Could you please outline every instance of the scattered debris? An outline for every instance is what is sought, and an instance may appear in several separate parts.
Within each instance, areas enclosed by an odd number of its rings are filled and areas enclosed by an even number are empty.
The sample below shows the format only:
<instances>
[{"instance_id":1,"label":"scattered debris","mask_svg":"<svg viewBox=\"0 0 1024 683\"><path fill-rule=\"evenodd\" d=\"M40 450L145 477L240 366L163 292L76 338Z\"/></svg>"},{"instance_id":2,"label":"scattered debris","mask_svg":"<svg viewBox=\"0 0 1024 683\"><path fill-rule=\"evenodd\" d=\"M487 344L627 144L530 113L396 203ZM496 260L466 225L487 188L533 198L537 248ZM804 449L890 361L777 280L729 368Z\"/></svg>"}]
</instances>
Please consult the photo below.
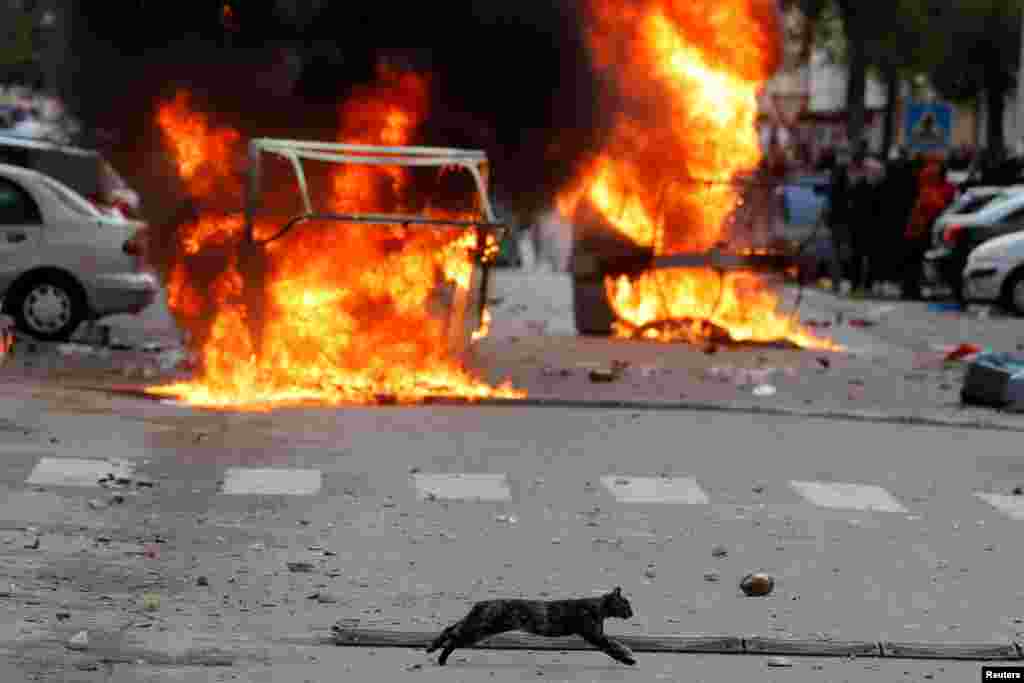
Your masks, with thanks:
<instances>
[{"instance_id":1,"label":"scattered debris","mask_svg":"<svg viewBox=\"0 0 1024 683\"><path fill-rule=\"evenodd\" d=\"M792 667L793 663L791 659L781 656L773 656L766 658L766 665L770 667Z\"/></svg>"},{"instance_id":2,"label":"scattered debris","mask_svg":"<svg viewBox=\"0 0 1024 683\"><path fill-rule=\"evenodd\" d=\"M848 324L852 327L861 328L866 328L874 326L878 323L875 321L864 318L854 318L849 320Z\"/></svg>"},{"instance_id":3,"label":"scattered debris","mask_svg":"<svg viewBox=\"0 0 1024 683\"><path fill-rule=\"evenodd\" d=\"M762 573L752 573L744 576L740 583L740 588L744 594L750 597L757 597L769 595L774 587L774 579L766 574Z\"/></svg>"},{"instance_id":4,"label":"scattered debris","mask_svg":"<svg viewBox=\"0 0 1024 683\"><path fill-rule=\"evenodd\" d=\"M90 499L87 504L90 509L99 511L107 508L108 504L103 501L96 499Z\"/></svg>"},{"instance_id":5,"label":"scattered debris","mask_svg":"<svg viewBox=\"0 0 1024 683\"><path fill-rule=\"evenodd\" d=\"M321 604L335 604L339 602L338 597L329 592L321 591L310 596L310 598L315 600Z\"/></svg>"},{"instance_id":6,"label":"scattered debris","mask_svg":"<svg viewBox=\"0 0 1024 683\"><path fill-rule=\"evenodd\" d=\"M974 344L967 343L963 343L948 351L945 357L945 361L956 361L963 360L970 356L977 354L983 351L983 348Z\"/></svg>"},{"instance_id":7,"label":"scattered debris","mask_svg":"<svg viewBox=\"0 0 1024 683\"><path fill-rule=\"evenodd\" d=\"M314 566L312 563L304 561L290 561L286 563L289 570L294 573L310 573L314 571Z\"/></svg>"},{"instance_id":8,"label":"scattered debris","mask_svg":"<svg viewBox=\"0 0 1024 683\"><path fill-rule=\"evenodd\" d=\"M1012 491L1012 494L1017 496L1024 495L1024 487L1020 486L1015 486Z\"/></svg>"},{"instance_id":9,"label":"scattered debris","mask_svg":"<svg viewBox=\"0 0 1024 683\"><path fill-rule=\"evenodd\" d=\"M160 609L160 596L155 593L146 593L142 595L143 609L150 611L154 611Z\"/></svg>"},{"instance_id":10,"label":"scattered debris","mask_svg":"<svg viewBox=\"0 0 1024 683\"><path fill-rule=\"evenodd\" d=\"M1024 355L1005 353L986 353L975 356L969 363L964 377L961 398L963 403L1018 411L1024 404Z\"/></svg>"},{"instance_id":11,"label":"scattered debris","mask_svg":"<svg viewBox=\"0 0 1024 683\"><path fill-rule=\"evenodd\" d=\"M40 548L40 536L35 536L32 541L31 541L24 546L25 549L36 550Z\"/></svg>"},{"instance_id":12,"label":"scattered debris","mask_svg":"<svg viewBox=\"0 0 1024 683\"><path fill-rule=\"evenodd\" d=\"M70 639L67 644L67 647L72 650L76 650L80 651L88 648L89 644L88 633L84 630L79 632Z\"/></svg>"},{"instance_id":13,"label":"scattered debris","mask_svg":"<svg viewBox=\"0 0 1024 683\"><path fill-rule=\"evenodd\" d=\"M649 564L644 571L644 576L649 579L655 579L657 574L654 564Z\"/></svg>"},{"instance_id":14,"label":"scattered debris","mask_svg":"<svg viewBox=\"0 0 1024 683\"><path fill-rule=\"evenodd\" d=\"M725 547L721 545L716 545L712 550L712 556L716 558L722 558L728 556L728 551Z\"/></svg>"},{"instance_id":15,"label":"scattered debris","mask_svg":"<svg viewBox=\"0 0 1024 683\"><path fill-rule=\"evenodd\" d=\"M588 374L589 378L592 383L608 383L616 381L619 377L619 373L613 369L608 369L602 368L600 369L593 369Z\"/></svg>"},{"instance_id":16,"label":"scattered debris","mask_svg":"<svg viewBox=\"0 0 1024 683\"><path fill-rule=\"evenodd\" d=\"M55 616L60 621L65 621L71 618L71 613L68 611L58 611Z\"/></svg>"},{"instance_id":17,"label":"scattered debris","mask_svg":"<svg viewBox=\"0 0 1024 683\"><path fill-rule=\"evenodd\" d=\"M716 583L720 580L721 576L719 572L715 570L709 570L704 573L703 577L706 582Z\"/></svg>"},{"instance_id":18,"label":"scattered debris","mask_svg":"<svg viewBox=\"0 0 1024 683\"><path fill-rule=\"evenodd\" d=\"M825 369L829 369L832 363L830 359L826 357L818 357L816 360L821 367Z\"/></svg>"},{"instance_id":19,"label":"scattered debris","mask_svg":"<svg viewBox=\"0 0 1024 683\"><path fill-rule=\"evenodd\" d=\"M753 390L753 394L758 397L769 397L774 395L778 392L775 386L768 384L760 384Z\"/></svg>"},{"instance_id":20,"label":"scattered debris","mask_svg":"<svg viewBox=\"0 0 1024 683\"><path fill-rule=\"evenodd\" d=\"M204 576L199 576L196 581L196 585L199 587L209 587L209 582L208 578Z\"/></svg>"}]
</instances>

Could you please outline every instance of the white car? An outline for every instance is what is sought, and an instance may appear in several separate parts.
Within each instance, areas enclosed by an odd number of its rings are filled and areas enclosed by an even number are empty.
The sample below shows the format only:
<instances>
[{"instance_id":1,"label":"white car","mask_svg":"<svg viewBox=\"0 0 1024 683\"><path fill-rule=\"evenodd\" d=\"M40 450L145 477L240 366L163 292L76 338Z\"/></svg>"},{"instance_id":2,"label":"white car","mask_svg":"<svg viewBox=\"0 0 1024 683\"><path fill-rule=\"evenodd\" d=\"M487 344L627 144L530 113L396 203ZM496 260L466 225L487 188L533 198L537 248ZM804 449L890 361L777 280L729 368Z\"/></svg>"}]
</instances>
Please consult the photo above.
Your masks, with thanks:
<instances>
[{"instance_id":1,"label":"white car","mask_svg":"<svg viewBox=\"0 0 1024 683\"><path fill-rule=\"evenodd\" d=\"M968 257L967 264L963 271L965 299L970 302L995 303L1018 315L1024 315L1024 233L1019 232L1002 236L985 242L972 251Z\"/></svg>"},{"instance_id":2,"label":"white car","mask_svg":"<svg viewBox=\"0 0 1024 683\"><path fill-rule=\"evenodd\" d=\"M964 192L951 203L936 220L933 227L932 244L937 247L941 246L943 233L948 227L999 202L1018 194L1024 189L1024 185L1015 185L1011 186L981 186L972 188Z\"/></svg>"},{"instance_id":3,"label":"white car","mask_svg":"<svg viewBox=\"0 0 1024 683\"><path fill-rule=\"evenodd\" d=\"M141 312L155 300L160 286L155 274L146 270L144 259L144 223L107 215L75 191L49 176L18 166L0 164L0 296L3 300L3 312L11 316L20 330L40 340L55 341L68 339L82 322L111 315Z\"/></svg>"}]
</instances>

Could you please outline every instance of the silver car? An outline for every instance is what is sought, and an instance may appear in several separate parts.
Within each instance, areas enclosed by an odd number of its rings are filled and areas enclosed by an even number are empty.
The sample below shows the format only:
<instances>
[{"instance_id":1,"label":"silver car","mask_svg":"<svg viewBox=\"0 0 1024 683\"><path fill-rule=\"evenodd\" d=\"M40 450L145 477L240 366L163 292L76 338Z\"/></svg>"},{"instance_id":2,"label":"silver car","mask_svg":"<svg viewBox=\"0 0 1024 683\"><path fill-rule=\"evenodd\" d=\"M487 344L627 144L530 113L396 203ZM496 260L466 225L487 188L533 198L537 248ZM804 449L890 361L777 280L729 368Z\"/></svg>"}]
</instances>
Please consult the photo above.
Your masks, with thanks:
<instances>
[{"instance_id":1,"label":"silver car","mask_svg":"<svg viewBox=\"0 0 1024 683\"><path fill-rule=\"evenodd\" d=\"M76 192L53 178L26 168L0 164L0 296L3 300L3 312L13 317L20 330L40 340L59 341L68 339L83 321L94 320L110 315L141 312L153 302L159 291L159 283L154 273L147 271L144 262L144 223L107 215Z\"/></svg>"}]
</instances>

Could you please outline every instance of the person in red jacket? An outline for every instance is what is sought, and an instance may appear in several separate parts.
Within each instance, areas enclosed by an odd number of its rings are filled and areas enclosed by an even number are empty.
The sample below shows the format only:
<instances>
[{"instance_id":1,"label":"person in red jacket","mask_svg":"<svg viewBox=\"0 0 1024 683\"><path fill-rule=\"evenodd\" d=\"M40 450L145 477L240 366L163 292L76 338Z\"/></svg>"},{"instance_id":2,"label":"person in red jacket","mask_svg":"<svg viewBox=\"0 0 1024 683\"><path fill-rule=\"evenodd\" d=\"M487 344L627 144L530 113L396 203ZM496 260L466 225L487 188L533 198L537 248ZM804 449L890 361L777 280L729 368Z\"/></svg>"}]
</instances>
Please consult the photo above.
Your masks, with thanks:
<instances>
[{"instance_id":1,"label":"person in red jacket","mask_svg":"<svg viewBox=\"0 0 1024 683\"><path fill-rule=\"evenodd\" d=\"M947 179L943 163L935 159L929 159L919 175L919 191L918 198L904 233L905 257L902 291L903 299L921 299L921 282L924 256L930 245L930 240L932 224L955 197L956 189Z\"/></svg>"}]
</instances>

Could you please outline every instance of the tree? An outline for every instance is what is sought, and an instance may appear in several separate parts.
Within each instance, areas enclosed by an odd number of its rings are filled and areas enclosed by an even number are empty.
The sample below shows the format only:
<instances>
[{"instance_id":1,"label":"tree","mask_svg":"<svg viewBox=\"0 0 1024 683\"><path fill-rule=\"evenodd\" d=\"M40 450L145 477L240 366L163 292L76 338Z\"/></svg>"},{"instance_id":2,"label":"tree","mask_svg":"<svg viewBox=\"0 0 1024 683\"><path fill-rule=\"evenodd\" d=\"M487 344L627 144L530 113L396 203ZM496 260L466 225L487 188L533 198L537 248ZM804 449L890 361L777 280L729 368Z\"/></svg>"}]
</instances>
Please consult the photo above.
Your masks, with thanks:
<instances>
[{"instance_id":1,"label":"tree","mask_svg":"<svg viewBox=\"0 0 1024 683\"><path fill-rule=\"evenodd\" d=\"M811 27L808 39L820 43L833 58L844 63L848 69L846 99L848 139L855 143L863 138L866 119L865 97L868 75L873 69L880 74L887 87L887 110L884 147L886 152L895 136L895 107L901 80L928 71L939 58L939 46L944 39L931 28L932 3L940 0L888 0L884 3L849 0L788 0L788 5L797 7L808 19Z\"/></svg>"},{"instance_id":2,"label":"tree","mask_svg":"<svg viewBox=\"0 0 1024 683\"><path fill-rule=\"evenodd\" d=\"M930 74L932 84L941 95L955 101L984 100L987 117L987 139L989 149L998 156L1005 153L1006 145L1003 121L1007 96L1015 88L1020 60L1021 20L1024 3L1020 0L935 0L932 14L936 28L945 38L945 47Z\"/></svg>"}]
</instances>

